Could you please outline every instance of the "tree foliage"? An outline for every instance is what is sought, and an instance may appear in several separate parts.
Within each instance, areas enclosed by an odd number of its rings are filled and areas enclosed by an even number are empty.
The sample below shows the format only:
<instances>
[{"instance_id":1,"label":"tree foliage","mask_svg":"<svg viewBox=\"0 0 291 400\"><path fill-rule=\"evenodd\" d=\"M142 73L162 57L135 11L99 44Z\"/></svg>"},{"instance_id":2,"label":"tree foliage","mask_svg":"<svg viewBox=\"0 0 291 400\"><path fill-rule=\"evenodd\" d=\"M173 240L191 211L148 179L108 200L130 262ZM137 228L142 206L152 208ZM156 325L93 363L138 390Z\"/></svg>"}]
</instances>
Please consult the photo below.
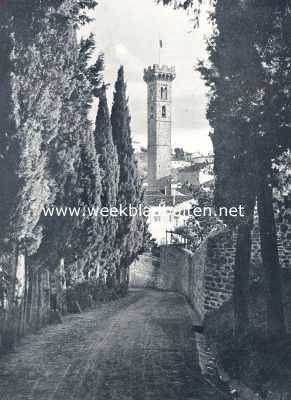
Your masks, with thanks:
<instances>
[{"instance_id":1,"label":"tree foliage","mask_svg":"<svg viewBox=\"0 0 291 400\"><path fill-rule=\"evenodd\" d=\"M171 6L176 10L184 10L188 12L192 12L193 17L192 21L195 28L199 27L201 16L201 11L205 5L209 7L209 6L213 6L215 5L217 0L156 0L157 4L162 4L166 6Z\"/></svg>"},{"instance_id":2,"label":"tree foliage","mask_svg":"<svg viewBox=\"0 0 291 400\"><path fill-rule=\"evenodd\" d=\"M84 79L84 51L77 42L76 33L77 24L83 20L82 14L86 8L92 8L95 2L63 1L50 1L45 4L41 1L25 2L11 2L4 7L1 16L1 52L3 56L0 68L1 88L1 129L0 133L1 153L0 161L1 179L1 230L2 250L7 242L15 243L18 248L25 248L28 254L34 257L38 268L43 264L56 265L56 260L64 249L72 245L72 221L68 221L42 218L42 208L54 205L73 205L74 199L79 198L75 186L80 179L80 166L85 158L84 143L89 143L91 134L91 162L94 166L94 179L98 182L98 164L92 134L92 129L87 116L91 101L91 91L89 83Z\"/></svg>"},{"instance_id":3,"label":"tree foliage","mask_svg":"<svg viewBox=\"0 0 291 400\"><path fill-rule=\"evenodd\" d=\"M267 280L268 326L270 335L283 333L284 329L280 279L280 273L271 188L273 184L272 161L290 146L290 109L288 77L290 73L286 67L290 61L289 31L290 27L290 12L285 2L277 3L266 1L255 2L251 1L217 1L215 10L212 17L216 25L216 30L208 44L209 64L199 67L210 90L210 101L207 115L213 130L212 137L215 155L214 171L216 176L215 201L218 206L223 205L228 206L242 204L251 223L255 198L257 197L260 224L262 257ZM237 266L243 272L241 261L245 264L249 264L250 246L250 234L247 228L245 242L238 239L237 250L241 249L242 253ZM249 223L243 220L239 224ZM248 277L242 277L246 283Z\"/></svg>"},{"instance_id":4,"label":"tree foliage","mask_svg":"<svg viewBox=\"0 0 291 400\"><path fill-rule=\"evenodd\" d=\"M97 153L99 157L99 162L101 170L101 181L102 185L101 206L108 208L112 208L117 206L119 177L119 167L117 151L113 141L110 115L107 102L106 93L106 87L104 84L99 92L99 105L96 119L95 136L95 144ZM104 232L104 240L101 255L101 261L105 270L110 274L114 273L116 265L119 261L119 249L114 246L118 225L116 217L109 216L103 218L101 222Z\"/></svg>"},{"instance_id":5,"label":"tree foliage","mask_svg":"<svg viewBox=\"0 0 291 400\"><path fill-rule=\"evenodd\" d=\"M117 150L120 170L118 189L118 204L129 209L130 206L137 207L142 204L143 197L141 181L138 175L137 164L134 155L134 151L132 143L130 124L130 118L123 67L120 67L115 85L115 89L111 117L113 140ZM116 246L121 249L121 256L120 265L126 270L142 248L143 244L145 224L143 218L137 216L135 217L125 216L120 218L116 237Z\"/></svg>"},{"instance_id":6,"label":"tree foliage","mask_svg":"<svg viewBox=\"0 0 291 400\"><path fill-rule=\"evenodd\" d=\"M115 297L117 292L123 293L127 290L129 265L142 249L147 236L143 219L134 218L122 220L117 218L102 218L98 212L102 206L109 208L116 206L120 196L122 204L138 205L142 192L137 173L131 141L130 124L124 81L119 86L119 99L112 120L109 113L103 74L105 57L101 53L95 63L91 64L95 43L93 35L85 39L77 40L77 29L90 20L87 13L98 4L93 0L33 0L28 2L23 0L11 0L1 7L0 24L0 89L1 93L0 102L0 224L0 298L1 318L0 329L1 345L12 344L15 338L29 328L37 328L51 319L51 313L66 310L65 303L70 311L76 308L76 298L87 307L97 300L100 289L102 299L109 283L117 284L112 289L110 298ZM99 100L99 105L95 128L89 118L91 108ZM106 283L100 277L100 266L110 274ZM112 135L112 121L115 121L116 145ZM65 293L66 283L71 289Z\"/></svg>"}]
</instances>

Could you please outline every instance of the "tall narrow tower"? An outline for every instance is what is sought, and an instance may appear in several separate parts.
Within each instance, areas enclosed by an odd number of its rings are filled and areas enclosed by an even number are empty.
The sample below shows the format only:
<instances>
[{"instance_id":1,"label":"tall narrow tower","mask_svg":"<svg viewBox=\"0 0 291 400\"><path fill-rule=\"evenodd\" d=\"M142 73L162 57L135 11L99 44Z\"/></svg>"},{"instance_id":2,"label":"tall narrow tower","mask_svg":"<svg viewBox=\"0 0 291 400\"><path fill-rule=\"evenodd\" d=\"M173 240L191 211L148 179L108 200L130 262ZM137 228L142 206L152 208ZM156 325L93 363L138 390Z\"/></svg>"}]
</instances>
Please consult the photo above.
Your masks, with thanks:
<instances>
[{"instance_id":1,"label":"tall narrow tower","mask_svg":"<svg viewBox=\"0 0 291 400\"><path fill-rule=\"evenodd\" d=\"M170 190L171 170L171 145L172 123L172 83L176 76L174 67L162 66L155 64L144 70L144 80L147 84L148 90L148 191L165 190Z\"/></svg>"}]
</instances>

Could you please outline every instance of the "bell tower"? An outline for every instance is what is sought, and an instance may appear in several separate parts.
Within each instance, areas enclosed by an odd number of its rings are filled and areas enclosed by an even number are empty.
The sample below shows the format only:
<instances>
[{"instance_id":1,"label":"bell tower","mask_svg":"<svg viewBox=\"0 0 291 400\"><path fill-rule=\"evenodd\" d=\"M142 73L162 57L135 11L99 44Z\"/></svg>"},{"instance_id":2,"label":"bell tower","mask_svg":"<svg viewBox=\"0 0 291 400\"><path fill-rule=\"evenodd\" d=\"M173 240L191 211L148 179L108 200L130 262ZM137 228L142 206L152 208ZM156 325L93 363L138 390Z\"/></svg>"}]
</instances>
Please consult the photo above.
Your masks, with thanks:
<instances>
[{"instance_id":1,"label":"bell tower","mask_svg":"<svg viewBox=\"0 0 291 400\"><path fill-rule=\"evenodd\" d=\"M148 191L164 191L170 194L171 188L171 153L172 117L172 83L176 76L175 67L162 66L155 64L144 70L144 81L147 83L148 93L147 107L148 111L147 123L148 129Z\"/></svg>"}]
</instances>

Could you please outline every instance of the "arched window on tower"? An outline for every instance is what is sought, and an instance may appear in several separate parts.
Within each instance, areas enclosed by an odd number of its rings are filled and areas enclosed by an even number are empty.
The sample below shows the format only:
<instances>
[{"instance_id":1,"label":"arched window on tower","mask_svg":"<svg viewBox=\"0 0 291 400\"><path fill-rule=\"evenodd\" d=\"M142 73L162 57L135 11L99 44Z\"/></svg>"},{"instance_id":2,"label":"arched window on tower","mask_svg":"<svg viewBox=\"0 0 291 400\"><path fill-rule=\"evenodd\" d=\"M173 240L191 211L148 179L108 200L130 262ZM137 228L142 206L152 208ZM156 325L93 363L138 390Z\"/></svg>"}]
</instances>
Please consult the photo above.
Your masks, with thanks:
<instances>
[{"instance_id":1,"label":"arched window on tower","mask_svg":"<svg viewBox=\"0 0 291 400\"><path fill-rule=\"evenodd\" d=\"M168 96L168 94L167 87L164 87L164 99L167 100Z\"/></svg>"},{"instance_id":2,"label":"arched window on tower","mask_svg":"<svg viewBox=\"0 0 291 400\"><path fill-rule=\"evenodd\" d=\"M162 106L162 118L166 118L167 117L167 113L166 106Z\"/></svg>"},{"instance_id":3,"label":"arched window on tower","mask_svg":"<svg viewBox=\"0 0 291 400\"><path fill-rule=\"evenodd\" d=\"M167 91L167 87L165 86L164 88L162 85L161 90L161 99L163 100L167 100L168 95Z\"/></svg>"}]
</instances>

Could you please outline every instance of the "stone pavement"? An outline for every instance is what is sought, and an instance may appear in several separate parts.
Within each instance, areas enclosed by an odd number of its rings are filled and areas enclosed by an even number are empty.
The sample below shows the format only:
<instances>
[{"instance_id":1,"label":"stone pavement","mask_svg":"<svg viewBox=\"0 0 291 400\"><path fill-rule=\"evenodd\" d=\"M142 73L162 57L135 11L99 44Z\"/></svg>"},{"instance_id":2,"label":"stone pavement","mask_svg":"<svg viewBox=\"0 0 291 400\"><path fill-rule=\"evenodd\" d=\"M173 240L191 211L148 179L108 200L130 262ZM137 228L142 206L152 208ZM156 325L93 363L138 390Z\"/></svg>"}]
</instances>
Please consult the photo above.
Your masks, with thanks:
<instances>
[{"instance_id":1,"label":"stone pavement","mask_svg":"<svg viewBox=\"0 0 291 400\"><path fill-rule=\"evenodd\" d=\"M27 336L15 352L0 358L0 400L189 400L219 400L224 398L202 378L199 366L194 334L191 330L192 323L188 308L183 297L175 293L146 290L132 290L126 298L99 306L96 310L77 315L66 316L63 324L44 328L38 334Z\"/></svg>"}]
</instances>

